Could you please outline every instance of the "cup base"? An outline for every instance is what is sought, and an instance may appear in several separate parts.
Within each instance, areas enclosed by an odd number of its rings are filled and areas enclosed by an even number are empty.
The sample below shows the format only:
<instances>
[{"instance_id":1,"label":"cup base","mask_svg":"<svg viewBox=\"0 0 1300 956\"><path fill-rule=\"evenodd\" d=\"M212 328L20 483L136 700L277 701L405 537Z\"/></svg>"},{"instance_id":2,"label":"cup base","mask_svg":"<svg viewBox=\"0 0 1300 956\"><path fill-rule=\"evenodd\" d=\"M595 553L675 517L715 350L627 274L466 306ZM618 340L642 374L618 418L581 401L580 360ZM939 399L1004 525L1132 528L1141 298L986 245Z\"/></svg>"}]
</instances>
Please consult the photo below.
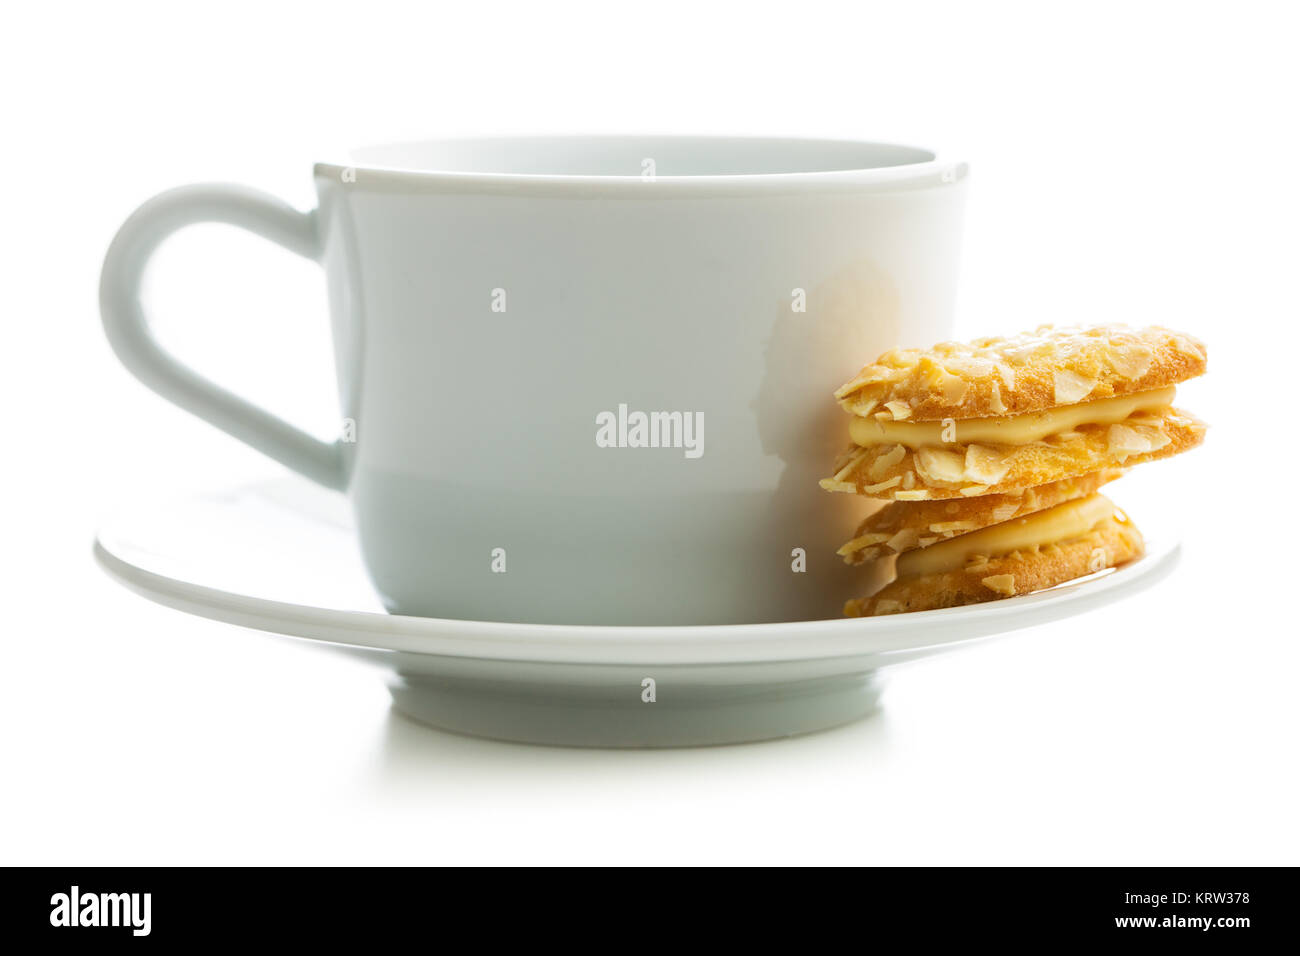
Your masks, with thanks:
<instances>
[{"instance_id":1,"label":"cup base","mask_svg":"<svg viewBox=\"0 0 1300 956\"><path fill-rule=\"evenodd\" d=\"M550 682L497 682L439 677L395 675L388 684L395 709L410 718L441 730L506 741L563 746L614 748L684 747L751 742L810 733L843 725L874 713L879 707L881 680L876 670L803 681L753 685L709 684L669 685L656 691L653 703L627 691L626 685L583 684L560 687Z\"/></svg>"}]
</instances>

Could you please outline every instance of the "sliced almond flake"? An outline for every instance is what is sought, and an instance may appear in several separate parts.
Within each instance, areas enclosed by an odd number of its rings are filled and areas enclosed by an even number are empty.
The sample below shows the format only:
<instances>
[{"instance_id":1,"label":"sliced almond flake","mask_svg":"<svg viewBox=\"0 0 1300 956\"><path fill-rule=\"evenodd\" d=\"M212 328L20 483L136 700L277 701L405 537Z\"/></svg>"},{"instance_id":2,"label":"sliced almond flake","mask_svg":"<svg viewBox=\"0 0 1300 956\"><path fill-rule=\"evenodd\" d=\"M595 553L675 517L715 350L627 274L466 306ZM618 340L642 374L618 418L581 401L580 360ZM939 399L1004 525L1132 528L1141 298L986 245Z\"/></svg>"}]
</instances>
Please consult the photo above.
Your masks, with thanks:
<instances>
[{"instance_id":1,"label":"sliced almond flake","mask_svg":"<svg viewBox=\"0 0 1300 956\"><path fill-rule=\"evenodd\" d=\"M938 541L941 540L940 536L923 536L918 538L917 544L919 548L925 548Z\"/></svg>"},{"instance_id":2,"label":"sliced almond flake","mask_svg":"<svg viewBox=\"0 0 1300 956\"><path fill-rule=\"evenodd\" d=\"M1092 392L1097 383L1094 379L1083 376L1069 370L1059 370L1054 373L1054 399L1057 405L1073 404L1081 401Z\"/></svg>"},{"instance_id":3,"label":"sliced almond flake","mask_svg":"<svg viewBox=\"0 0 1300 956\"><path fill-rule=\"evenodd\" d=\"M1150 451L1158 450L1171 443L1172 439L1159 427L1139 424L1133 427L1148 441Z\"/></svg>"},{"instance_id":4,"label":"sliced almond flake","mask_svg":"<svg viewBox=\"0 0 1300 956\"><path fill-rule=\"evenodd\" d=\"M1002 574L986 577L981 579L981 584L998 594L1005 596L1013 596L1015 593L1015 579L1014 575L1008 574Z\"/></svg>"},{"instance_id":5,"label":"sliced almond flake","mask_svg":"<svg viewBox=\"0 0 1300 956\"><path fill-rule=\"evenodd\" d=\"M889 535L881 533L869 533L850 540L840 547L836 553L843 556L859 551L869 546L889 540Z\"/></svg>"},{"instance_id":6,"label":"sliced almond flake","mask_svg":"<svg viewBox=\"0 0 1300 956\"><path fill-rule=\"evenodd\" d=\"M1107 355L1112 369L1121 376L1129 380L1141 379L1148 372L1154 359L1154 352L1149 346L1139 342L1124 342L1109 350Z\"/></svg>"},{"instance_id":7,"label":"sliced almond flake","mask_svg":"<svg viewBox=\"0 0 1300 956\"><path fill-rule=\"evenodd\" d=\"M996 484L1004 478L1011 466L1010 458L992 448L978 444L973 444L967 447L964 463L964 472L967 477L987 486Z\"/></svg>"},{"instance_id":8,"label":"sliced almond flake","mask_svg":"<svg viewBox=\"0 0 1300 956\"><path fill-rule=\"evenodd\" d=\"M1016 374L1013 368L1005 363L998 362L995 366L997 373L1002 385L1009 391L1013 391L1015 387L1015 380Z\"/></svg>"},{"instance_id":9,"label":"sliced almond flake","mask_svg":"<svg viewBox=\"0 0 1300 956\"><path fill-rule=\"evenodd\" d=\"M885 546L895 552L900 553L915 547L919 536L916 530L908 528L909 529L902 529L892 536L889 540L885 542Z\"/></svg>"},{"instance_id":10,"label":"sliced almond flake","mask_svg":"<svg viewBox=\"0 0 1300 956\"><path fill-rule=\"evenodd\" d=\"M864 447L855 450L849 457L846 463L832 476L832 480L837 481L842 481L861 461L869 452L869 448Z\"/></svg>"},{"instance_id":11,"label":"sliced almond flake","mask_svg":"<svg viewBox=\"0 0 1300 956\"><path fill-rule=\"evenodd\" d=\"M990 486L986 485L971 485L961 488L959 493L966 497L971 497L980 496L988 492Z\"/></svg>"},{"instance_id":12,"label":"sliced almond flake","mask_svg":"<svg viewBox=\"0 0 1300 956\"><path fill-rule=\"evenodd\" d=\"M877 457L868 468L868 477L872 480L879 480L883 478L884 474L896 466L902 460L906 453L906 449L901 445L896 445L887 452Z\"/></svg>"},{"instance_id":13,"label":"sliced almond flake","mask_svg":"<svg viewBox=\"0 0 1300 956\"><path fill-rule=\"evenodd\" d=\"M855 484L848 482L831 479L820 479L819 486L823 489L828 491L843 492L856 492L857 489Z\"/></svg>"},{"instance_id":14,"label":"sliced almond flake","mask_svg":"<svg viewBox=\"0 0 1300 956\"><path fill-rule=\"evenodd\" d=\"M915 490L903 490L897 491L894 495L895 500L906 501L928 500L930 494L928 489L917 489Z\"/></svg>"},{"instance_id":15,"label":"sliced almond flake","mask_svg":"<svg viewBox=\"0 0 1300 956\"><path fill-rule=\"evenodd\" d=\"M894 420L902 420L910 417L912 413L912 407L903 401L890 401L885 403L885 407L892 416Z\"/></svg>"},{"instance_id":16,"label":"sliced almond flake","mask_svg":"<svg viewBox=\"0 0 1300 956\"><path fill-rule=\"evenodd\" d=\"M843 398L860 388L876 381L874 367L863 368L856 377L839 387L834 393L835 398ZM870 404L875 404L874 399Z\"/></svg>"},{"instance_id":17,"label":"sliced almond flake","mask_svg":"<svg viewBox=\"0 0 1300 956\"><path fill-rule=\"evenodd\" d=\"M948 374L944 368L930 355L922 355L916 363L916 374L925 384L934 389L941 389L944 379Z\"/></svg>"},{"instance_id":18,"label":"sliced almond flake","mask_svg":"<svg viewBox=\"0 0 1300 956\"><path fill-rule=\"evenodd\" d=\"M941 381L942 396L944 405L960 405L965 398L969 389L969 384L965 379L944 371Z\"/></svg>"},{"instance_id":19,"label":"sliced almond flake","mask_svg":"<svg viewBox=\"0 0 1300 956\"><path fill-rule=\"evenodd\" d=\"M885 490L894 487L901 482L901 476L896 476L887 480L877 484L864 486L861 490L864 493L869 494Z\"/></svg>"},{"instance_id":20,"label":"sliced almond flake","mask_svg":"<svg viewBox=\"0 0 1300 956\"><path fill-rule=\"evenodd\" d=\"M992 359L976 356L959 356L945 359L945 367L951 371L973 380L986 378L992 374L994 366ZM953 343L956 348L962 348L961 344Z\"/></svg>"},{"instance_id":21,"label":"sliced almond flake","mask_svg":"<svg viewBox=\"0 0 1300 956\"><path fill-rule=\"evenodd\" d=\"M925 447L918 450L914 455L917 473L926 480L932 482L959 483L965 479L965 465L963 456L956 452L930 447Z\"/></svg>"},{"instance_id":22,"label":"sliced almond flake","mask_svg":"<svg viewBox=\"0 0 1300 956\"><path fill-rule=\"evenodd\" d=\"M879 546L869 546L861 551L844 555L845 564L856 565L864 564L881 556L882 550Z\"/></svg>"},{"instance_id":23,"label":"sliced almond flake","mask_svg":"<svg viewBox=\"0 0 1300 956\"><path fill-rule=\"evenodd\" d=\"M1169 444L1170 440L1169 436L1159 429L1144 425L1132 426L1124 424L1112 424L1107 431L1107 450L1123 459L1135 455L1148 453Z\"/></svg>"},{"instance_id":24,"label":"sliced almond flake","mask_svg":"<svg viewBox=\"0 0 1300 956\"><path fill-rule=\"evenodd\" d=\"M1145 425L1159 427L1163 425L1165 420L1162 416L1144 412L1139 412L1128 417L1124 423L1130 425Z\"/></svg>"},{"instance_id":25,"label":"sliced almond flake","mask_svg":"<svg viewBox=\"0 0 1300 956\"><path fill-rule=\"evenodd\" d=\"M990 405L990 409L996 414L1000 415L1006 413L1006 407L1002 399L1001 392L998 382L995 380L991 382Z\"/></svg>"},{"instance_id":26,"label":"sliced almond flake","mask_svg":"<svg viewBox=\"0 0 1300 956\"><path fill-rule=\"evenodd\" d=\"M976 522L972 520L958 520L960 521L940 522L932 523L927 527L931 532L940 533L974 530L977 526Z\"/></svg>"},{"instance_id":27,"label":"sliced almond flake","mask_svg":"<svg viewBox=\"0 0 1300 956\"><path fill-rule=\"evenodd\" d=\"M1106 450L1125 459L1130 455L1138 455L1147 449L1147 442L1129 425L1114 424L1106 430Z\"/></svg>"},{"instance_id":28,"label":"sliced almond flake","mask_svg":"<svg viewBox=\"0 0 1300 956\"><path fill-rule=\"evenodd\" d=\"M915 475L913 471L909 470L903 473L901 487L906 490L909 490L913 488L915 484Z\"/></svg>"}]
</instances>

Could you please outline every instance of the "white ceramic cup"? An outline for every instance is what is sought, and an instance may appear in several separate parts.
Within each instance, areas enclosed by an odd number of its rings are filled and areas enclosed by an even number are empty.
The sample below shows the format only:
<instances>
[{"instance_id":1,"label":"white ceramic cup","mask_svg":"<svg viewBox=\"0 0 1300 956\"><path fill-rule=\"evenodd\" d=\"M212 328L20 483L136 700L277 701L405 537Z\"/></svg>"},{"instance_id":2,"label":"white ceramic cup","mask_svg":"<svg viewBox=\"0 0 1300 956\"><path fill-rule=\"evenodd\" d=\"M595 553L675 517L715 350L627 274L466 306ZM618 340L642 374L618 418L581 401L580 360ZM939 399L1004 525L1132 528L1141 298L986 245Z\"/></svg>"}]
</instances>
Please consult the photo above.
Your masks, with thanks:
<instances>
[{"instance_id":1,"label":"white ceramic cup","mask_svg":"<svg viewBox=\"0 0 1300 956\"><path fill-rule=\"evenodd\" d=\"M108 251L101 282L101 311L110 343L129 370L160 394L313 480L349 493L365 562L385 605L395 613L469 619L566 624L746 623L835 617L861 581L834 553L862 515L864 502L818 488L847 439L846 420L831 392L877 354L897 344L929 344L949 334L967 168L920 148L866 142L755 138L626 136L444 140L361 150L354 165L316 164L317 210L302 213L267 195L235 185L198 185L169 191L146 203L125 222ZM321 442L193 373L158 347L139 304L139 284L146 263L165 236L197 221L236 224L321 263L328 282L343 428L334 443Z\"/></svg>"}]
</instances>

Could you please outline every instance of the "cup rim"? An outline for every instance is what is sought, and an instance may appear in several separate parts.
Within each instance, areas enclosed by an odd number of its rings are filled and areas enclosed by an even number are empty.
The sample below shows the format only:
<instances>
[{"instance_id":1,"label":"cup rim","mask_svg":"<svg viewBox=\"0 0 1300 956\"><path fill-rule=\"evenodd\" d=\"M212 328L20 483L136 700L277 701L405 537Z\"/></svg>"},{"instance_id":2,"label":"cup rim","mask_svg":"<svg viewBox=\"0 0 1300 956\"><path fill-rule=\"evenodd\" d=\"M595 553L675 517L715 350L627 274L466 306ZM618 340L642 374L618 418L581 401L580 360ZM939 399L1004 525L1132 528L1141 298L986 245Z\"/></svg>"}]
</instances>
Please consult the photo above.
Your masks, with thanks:
<instances>
[{"instance_id":1,"label":"cup rim","mask_svg":"<svg viewBox=\"0 0 1300 956\"><path fill-rule=\"evenodd\" d=\"M526 143L540 141L580 144L650 141L705 144L712 143L839 148L882 148L914 151L928 158L890 165L778 172L753 172L658 175L650 179L637 175L501 172L403 167L362 160L352 162L324 161L313 164L314 178L387 191L469 189L496 192L578 192L635 195L685 193L818 190L851 188L906 189L956 185L968 177L969 163L950 159L947 151L889 141L826 137L687 134L568 134L545 134L439 137L387 143L361 149L360 153L442 145Z\"/></svg>"}]
</instances>

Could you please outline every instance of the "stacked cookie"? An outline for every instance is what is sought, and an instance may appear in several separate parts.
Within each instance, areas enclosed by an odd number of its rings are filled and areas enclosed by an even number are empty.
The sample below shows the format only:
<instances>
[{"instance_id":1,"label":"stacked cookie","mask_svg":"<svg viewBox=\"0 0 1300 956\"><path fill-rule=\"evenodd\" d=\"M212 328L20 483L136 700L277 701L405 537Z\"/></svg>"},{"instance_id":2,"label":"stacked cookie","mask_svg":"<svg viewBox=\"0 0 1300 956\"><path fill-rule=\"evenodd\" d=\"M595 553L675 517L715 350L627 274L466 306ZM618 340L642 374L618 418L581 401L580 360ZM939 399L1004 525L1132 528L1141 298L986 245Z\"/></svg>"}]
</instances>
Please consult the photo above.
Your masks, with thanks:
<instances>
[{"instance_id":1,"label":"stacked cookie","mask_svg":"<svg viewBox=\"0 0 1300 956\"><path fill-rule=\"evenodd\" d=\"M1201 443L1206 425L1172 406L1176 384L1204 373L1207 350L1196 338L1165 329L1106 326L1056 329L1047 325L1031 333L887 352L834 393L850 416L851 443L821 487L885 500L890 503L868 517L838 553L850 564L895 561L893 580L874 594L847 602L845 614L859 616L951 607L1027 593L1127 562L1142 554L1142 537L1131 521L1097 490L1133 465L1178 454Z\"/></svg>"}]
</instances>

